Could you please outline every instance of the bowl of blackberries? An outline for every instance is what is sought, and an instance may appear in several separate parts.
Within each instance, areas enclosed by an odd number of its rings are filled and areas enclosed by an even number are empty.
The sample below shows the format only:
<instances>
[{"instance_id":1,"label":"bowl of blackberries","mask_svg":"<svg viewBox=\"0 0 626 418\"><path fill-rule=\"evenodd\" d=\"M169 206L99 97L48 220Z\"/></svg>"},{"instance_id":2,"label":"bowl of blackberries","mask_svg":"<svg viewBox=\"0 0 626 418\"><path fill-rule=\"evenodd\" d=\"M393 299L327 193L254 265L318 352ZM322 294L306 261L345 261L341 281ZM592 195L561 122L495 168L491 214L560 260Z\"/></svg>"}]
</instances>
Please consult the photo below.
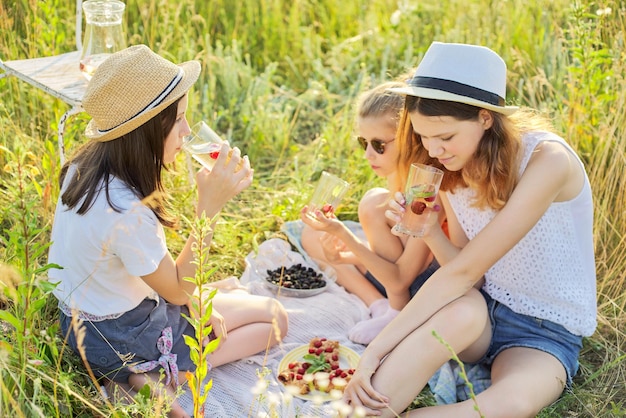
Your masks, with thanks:
<instances>
[{"instance_id":1,"label":"bowl of blackberries","mask_svg":"<svg viewBox=\"0 0 626 418\"><path fill-rule=\"evenodd\" d=\"M289 266L281 266L274 269L267 269L264 282L270 290L278 296L301 297L310 297L321 293L325 291L327 287L326 281L322 274L311 267L299 263Z\"/></svg>"}]
</instances>

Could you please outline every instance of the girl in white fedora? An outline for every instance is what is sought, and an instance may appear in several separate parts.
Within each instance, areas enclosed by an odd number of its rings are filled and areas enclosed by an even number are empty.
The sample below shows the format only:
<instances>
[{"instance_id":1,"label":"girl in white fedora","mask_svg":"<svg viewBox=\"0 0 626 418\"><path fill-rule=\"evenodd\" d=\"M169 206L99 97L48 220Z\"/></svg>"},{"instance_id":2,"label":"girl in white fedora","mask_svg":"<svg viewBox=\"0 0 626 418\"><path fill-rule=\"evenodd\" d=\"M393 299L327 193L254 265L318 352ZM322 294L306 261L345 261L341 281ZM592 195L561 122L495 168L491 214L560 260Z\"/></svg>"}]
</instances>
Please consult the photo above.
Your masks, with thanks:
<instances>
[{"instance_id":1,"label":"girl in white fedora","mask_svg":"<svg viewBox=\"0 0 626 418\"><path fill-rule=\"evenodd\" d=\"M173 161L190 129L186 117L189 90L199 76L200 65L196 60L175 65L141 44L113 54L97 70L87 88L83 101L84 110L92 117L84 133L90 140L62 167L60 180L61 190L53 224L49 261L62 268L49 270L49 280L57 285L53 293L59 301L61 327L69 345L76 351L82 347L89 366L98 378L115 383L132 392L163 373L167 390L172 396L177 385L185 382L184 373L194 369L183 335L193 336L193 328L181 314L189 315L190 298L196 286L183 278L194 277L196 269L192 247L197 242L192 233L178 256L174 259L166 246L164 227L173 227L176 223L167 206L167 194L162 183L161 173ZM238 292L218 294L214 297L211 323L215 335L221 337L219 348L209 356L209 362L215 367L256 353L277 343L287 332L287 314L277 300ZM227 202L251 185L253 174L247 156L242 157L238 148L232 149L232 158L227 162L228 144L224 144L213 171L202 169L196 174L197 194L196 215L214 218ZM188 416L174 399L170 416ZM84 338L75 334L77 321L83 322ZM209 236L203 244L211 244Z\"/></svg>"},{"instance_id":2,"label":"girl in white fedora","mask_svg":"<svg viewBox=\"0 0 626 418\"><path fill-rule=\"evenodd\" d=\"M593 213L591 188L582 162L566 141L550 131L549 125L532 112L505 105L506 65L494 51L481 46L435 42L430 46L407 87L393 90L406 96L398 134L401 179L411 163L418 162L440 167L445 172L440 195L448 221L449 238L436 223L423 238L441 265L394 320L368 345L343 396L352 407L363 407L368 415L388 417L400 415L442 365L451 360L451 348L468 367L478 363L490 369L492 383L473 400L413 410L401 416L422 417L532 417L559 397L575 376L583 337L591 335L596 327L596 280L592 231ZM386 216L398 221L404 209L404 196L398 194ZM380 269L404 275L402 259L394 264L379 260ZM350 236L339 235L349 245ZM349 246L358 255L359 246Z\"/></svg>"}]
</instances>

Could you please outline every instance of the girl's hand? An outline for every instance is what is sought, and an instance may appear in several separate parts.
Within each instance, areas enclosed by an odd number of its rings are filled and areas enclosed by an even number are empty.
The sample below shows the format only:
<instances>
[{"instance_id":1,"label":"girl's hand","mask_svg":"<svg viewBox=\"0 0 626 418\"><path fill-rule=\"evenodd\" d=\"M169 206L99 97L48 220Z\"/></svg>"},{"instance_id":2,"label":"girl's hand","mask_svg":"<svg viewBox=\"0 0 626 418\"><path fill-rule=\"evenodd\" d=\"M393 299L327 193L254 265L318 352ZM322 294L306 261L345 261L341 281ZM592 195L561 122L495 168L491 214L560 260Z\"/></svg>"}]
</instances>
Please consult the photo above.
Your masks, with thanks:
<instances>
[{"instance_id":1,"label":"girl's hand","mask_svg":"<svg viewBox=\"0 0 626 418\"><path fill-rule=\"evenodd\" d=\"M320 238L320 242L325 258L332 263L341 263L343 259L342 253L349 251L346 247L343 241L331 234L327 233L323 233Z\"/></svg>"},{"instance_id":2,"label":"girl's hand","mask_svg":"<svg viewBox=\"0 0 626 418\"><path fill-rule=\"evenodd\" d=\"M214 308L213 308L211 317L209 322L212 327L213 332L217 337L221 337L220 346L225 342L228 336L227 333L227 329L224 317Z\"/></svg>"},{"instance_id":3,"label":"girl's hand","mask_svg":"<svg viewBox=\"0 0 626 418\"><path fill-rule=\"evenodd\" d=\"M319 231L323 231L328 233L333 234L339 231L343 226L342 222L338 220L334 214L325 215L322 211L316 210L313 214L314 218L307 214L308 206L305 206L301 211L300 215L303 222L308 225L312 228Z\"/></svg>"},{"instance_id":4,"label":"girl's hand","mask_svg":"<svg viewBox=\"0 0 626 418\"><path fill-rule=\"evenodd\" d=\"M385 212L385 217L391 221L395 224L400 222L405 212L406 208L406 201L404 195L400 192L396 192L390 200L388 206L390 207Z\"/></svg>"},{"instance_id":5,"label":"girl's hand","mask_svg":"<svg viewBox=\"0 0 626 418\"><path fill-rule=\"evenodd\" d=\"M214 308L213 308L211 317L206 325L206 326L211 325L213 334L218 337L220 336L222 337L221 341L225 341L227 337L227 330L224 317ZM191 297L186 304L189 310L191 318L198 318L200 313L195 309L194 304ZM202 303L198 300L198 295L194 293L193 298L195 301L196 306L201 306L198 304ZM209 343L209 337L206 337L203 341L203 346Z\"/></svg>"},{"instance_id":6,"label":"girl's hand","mask_svg":"<svg viewBox=\"0 0 626 418\"><path fill-rule=\"evenodd\" d=\"M253 171L247 156L241 157L241 152L237 147L233 148L229 156L231 150L228 143L224 143L221 149L213 170L209 170L202 168L196 175L196 182L198 190L198 216L204 211L208 217L212 217L217 214L228 201L251 185L253 178Z\"/></svg>"},{"instance_id":7,"label":"girl's hand","mask_svg":"<svg viewBox=\"0 0 626 418\"><path fill-rule=\"evenodd\" d=\"M380 364L378 360L373 359L369 360L364 354L359 363L354 374L344 391L343 400L353 408L363 408L367 416L377 416L381 415L381 410L388 407L389 399L374 389L371 383L371 377Z\"/></svg>"}]
</instances>

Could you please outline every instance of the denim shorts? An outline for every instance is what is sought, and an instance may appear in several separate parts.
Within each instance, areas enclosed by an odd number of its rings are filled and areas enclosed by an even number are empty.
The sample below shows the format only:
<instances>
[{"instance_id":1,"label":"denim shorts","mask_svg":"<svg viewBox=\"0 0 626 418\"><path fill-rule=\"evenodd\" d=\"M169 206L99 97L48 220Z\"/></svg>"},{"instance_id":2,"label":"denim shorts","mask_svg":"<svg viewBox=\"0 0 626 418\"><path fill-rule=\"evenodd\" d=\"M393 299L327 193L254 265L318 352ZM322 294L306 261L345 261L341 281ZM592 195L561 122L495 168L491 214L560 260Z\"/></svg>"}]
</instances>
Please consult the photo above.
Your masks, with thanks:
<instances>
[{"instance_id":1,"label":"denim shorts","mask_svg":"<svg viewBox=\"0 0 626 418\"><path fill-rule=\"evenodd\" d=\"M506 349L514 347L524 347L536 349L550 354L559 360L564 367L567 375L567 387L571 386L572 378L576 375L579 365L578 359L582 344L582 337L573 334L560 325L547 320L516 313L505 305L493 299L485 292L481 290L487 304L492 327L492 336L490 345L484 357L478 362L490 366L498 354Z\"/></svg>"},{"instance_id":2,"label":"denim shorts","mask_svg":"<svg viewBox=\"0 0 626 418\"><path fill-rule=\"evenodd\" d=\"M171 353L177 355L176 363L180 371L195 371L195 366L190 358L190 350L184 341L183 334L194 337L193 327L180 313L189 314L188 307L170 304L160 297L158 301L148 298L144 299L137 307L117 318L94 322L83 320L85 335L82 345L89 365L98 379L104 377L117 382L126 383L131 372L128 367L130 365L159 359L162 353L157 349L157 342L166 327L171 327L173 337ZM71 318L61 312L60 321L63 334L67 336L67 342L74 352L78 353L76 338L72 329ZM158 373L160 368L153 370Z\"/></svg>"},{"instance_id":3,"label":"denim shorts","mask_svg":"<svg viewBox=\"0 0 626 418\"><path fill-rule=\"evenodd\" d=\"M427 280L440 266L437 260L433 259L433 260L425 270L417 276L410 286L409 289L411 299L423 285ZM365 274L366 279L373 284L376 289L386 298L387 296L386 291L383 285L368 271Z\"/></svg>"}]
</instances>

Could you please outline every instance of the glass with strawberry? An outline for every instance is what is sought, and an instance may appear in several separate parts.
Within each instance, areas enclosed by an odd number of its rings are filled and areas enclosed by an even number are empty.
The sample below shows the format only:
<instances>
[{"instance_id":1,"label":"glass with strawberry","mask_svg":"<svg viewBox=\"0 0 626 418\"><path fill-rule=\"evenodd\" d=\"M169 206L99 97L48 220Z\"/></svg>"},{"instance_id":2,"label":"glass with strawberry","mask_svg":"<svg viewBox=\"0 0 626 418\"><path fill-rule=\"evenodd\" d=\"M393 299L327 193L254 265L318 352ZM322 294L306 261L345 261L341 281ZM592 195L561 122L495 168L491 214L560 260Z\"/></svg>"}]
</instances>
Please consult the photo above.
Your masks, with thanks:
<instances>
[{"instance_id":1,"label":"glass with strawberry","mask_svg":"<svg viewBox=\"0 0 626 418\"><path fill-rule=\"evenodd\" d=\"M441 209L440 205L436 203L437 194L443 178L443 171L434 167L415 163L411 165L405 188L405 193L406 209L400 222L394 226L393 231L414 237L422 237L426 228L434 224L438 218L438 213Z\"/></svg>"},{"instance_id":2,"label":"glass with strawberry","mask_svg":"<svg viewBox=\"0 0 626 418\"><path fill-rule=\"evenodd\" d=\"M349 188L349 183L334 175L328 172L323 171L315 190L307 206L307 215L315 220L315 211L320 210L325 216L330 217L334 212L343 197Z\"/></svg>"},{"instance_id":3,"label":"glass with strawberry","mask_svg":"<svg viewBox=\"0 0 626 418\"><path fill-rule=\"evenodd\" d=\"M212 170L219 155L222 145L225 141L202 120L191 128L191 134L184 138L183 149L189 153L193 158L209 170Z\"/></svg>"}]
</instances>

